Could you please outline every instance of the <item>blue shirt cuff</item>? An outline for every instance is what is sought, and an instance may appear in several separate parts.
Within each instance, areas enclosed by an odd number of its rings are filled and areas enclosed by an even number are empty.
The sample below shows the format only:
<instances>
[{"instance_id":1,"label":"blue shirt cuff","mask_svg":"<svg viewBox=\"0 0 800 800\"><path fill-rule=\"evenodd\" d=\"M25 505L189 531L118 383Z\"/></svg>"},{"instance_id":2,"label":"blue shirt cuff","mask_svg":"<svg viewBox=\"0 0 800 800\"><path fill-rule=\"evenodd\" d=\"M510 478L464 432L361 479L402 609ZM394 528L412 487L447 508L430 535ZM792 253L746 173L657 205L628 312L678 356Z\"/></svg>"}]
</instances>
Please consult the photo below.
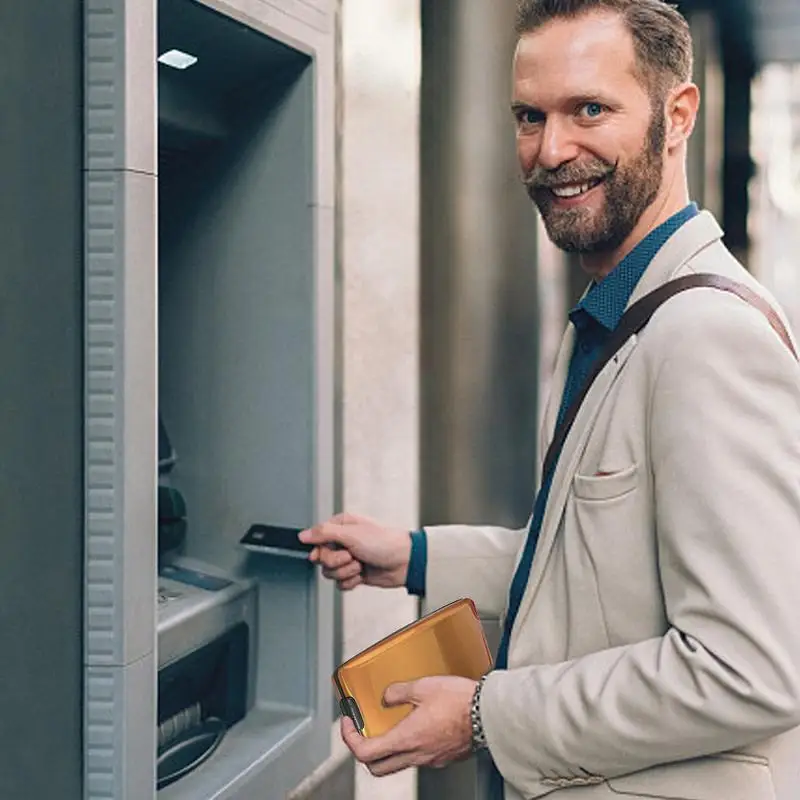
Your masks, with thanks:
<instances>
[{"instance_id":1,"label":"blue shirt cuff","mask_svg":"<svg viewBox=\"0 0 800 800\"><path fill-rule=\"evenodd\" d=\"M425 594L425 581L427 561L427 537L424 529L411 532L411 549L408 570L406 580L406 588L409 593L423 598Z\"/></svg>"}]
</instances>

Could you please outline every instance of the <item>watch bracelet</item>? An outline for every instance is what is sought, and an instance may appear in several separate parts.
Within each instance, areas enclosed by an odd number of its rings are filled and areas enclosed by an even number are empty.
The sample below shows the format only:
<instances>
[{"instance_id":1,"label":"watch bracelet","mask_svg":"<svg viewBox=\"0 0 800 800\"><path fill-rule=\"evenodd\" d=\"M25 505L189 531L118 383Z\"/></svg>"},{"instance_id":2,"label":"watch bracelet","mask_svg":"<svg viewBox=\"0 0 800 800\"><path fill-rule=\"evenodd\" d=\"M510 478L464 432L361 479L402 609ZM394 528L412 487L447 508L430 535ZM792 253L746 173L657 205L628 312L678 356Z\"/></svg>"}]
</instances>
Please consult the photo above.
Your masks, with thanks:
<instances>
[{"instance_id":1,"label":"watch bracelet","mask_svg":"<svg viewBox=\"0 0 800 800\"><path fill-rule=\"evenodd\" d=\"M481 693L487 676L485 674L477 684L474 692L470 710L470 719L472 735L471 740L473 752L488 748L486 737L481 718L480 709L480 703Z\"/></svg>"}]
</instances>

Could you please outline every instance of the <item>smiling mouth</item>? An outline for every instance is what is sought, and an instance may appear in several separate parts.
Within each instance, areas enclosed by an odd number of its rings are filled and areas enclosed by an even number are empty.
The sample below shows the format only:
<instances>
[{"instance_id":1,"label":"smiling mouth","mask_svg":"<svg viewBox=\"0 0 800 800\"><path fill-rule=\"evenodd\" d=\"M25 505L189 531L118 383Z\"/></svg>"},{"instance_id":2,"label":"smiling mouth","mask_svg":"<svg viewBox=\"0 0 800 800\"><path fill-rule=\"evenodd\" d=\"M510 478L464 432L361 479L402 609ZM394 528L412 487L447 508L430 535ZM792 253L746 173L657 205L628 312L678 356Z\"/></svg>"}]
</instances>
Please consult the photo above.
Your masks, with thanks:
<instances>
[{"instance_id":1,"label":"smiling mouth","mask_svg":"<svg viewBox=\"0 0 800 800\"><path fill-rule=\"evenodd\" d=\"M603 177L590 180L581 184L572 184L564 186L557 186L549 187L549 191L558 199L575 199L587 193L604 181Z\"/></svg>"}]
</instances>

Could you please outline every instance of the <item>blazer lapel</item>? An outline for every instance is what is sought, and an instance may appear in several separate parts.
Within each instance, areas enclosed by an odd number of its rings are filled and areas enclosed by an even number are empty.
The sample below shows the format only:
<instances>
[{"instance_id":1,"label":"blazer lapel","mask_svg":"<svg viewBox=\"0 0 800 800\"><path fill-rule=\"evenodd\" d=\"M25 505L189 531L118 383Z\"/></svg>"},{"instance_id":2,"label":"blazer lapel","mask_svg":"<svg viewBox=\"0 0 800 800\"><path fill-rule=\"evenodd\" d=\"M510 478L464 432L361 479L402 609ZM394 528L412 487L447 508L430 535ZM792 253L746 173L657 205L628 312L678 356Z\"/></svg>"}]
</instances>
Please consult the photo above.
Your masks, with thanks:
<instances>
[{"instance_id":1,"label":"blazer lapel","mask_svg":"<svg viewBox=\"0 0 800 800\"><path fill-rule=\"evenodd\" d=\"M542 470L544 455L553 437L561 402L567 379L576 335L574 326L570 322L565 332L557 357L550 389L544 410L537 463L537 491L542 479Z\"/></svg>"},{"instance_id":2,"label":"blazer lapel","mask_svg":"<svg viewBox=\"0 0 800 800\"><path fill-rule=\"evenodd\" d=\"M615 381L637 344L637 337L633 335L599 374L585 398L562 449L554 475L543 520L538 539L536 551L527 586L515 624L515 630L519 629L535 595L557 535L564 507L581 454L593 428L596 417Z\"/></svg>"},{"instance_id":3,"label":"blazer lapel","mask_svg":"<svg viewBox=\"0 0 800 800\"><path fill-rule=\"evenodd\" d=\"M666 242L653 259L635 288L629 301L628 307L672 278L682 267L702 250L722 238L723 231L711 213L704 211L687 222Z\"/></svg>"},{"instance_id":4,"label":"blazer lapel","mask_svg":"<svg viewBox=\"0 0 800 800\"><path fill-rule=\"evenodd\" d=\"M598 412L622 369L638 343L638 337L633 336L599 374L584 401L561 451L551 487L530 576L513 630L519 630L532 604L558 533L563 512L575 472L585 445L593 429ZM678 270L701 250L719 240L724 233L710 212L703 211L687 223L667 241L648 267L632 295L628 306L673 277ZM553 436L575 340L575 328L570 324L563 339L544 416L541 453L545 452ZM540 455L540 476L542 455Z\"/></svg>"},{"instance_id":5,"label":"blazer lapel","mask_svg":"<svg viewBox=\"0 0 800 800\"><path fill-rule=\"evenodd\" d=\"M530 576L512 634L520 629L532 604L558 533L563 512L575 472L585 445L593 429L596 417L614 382L637 345L639 337L633 336L599 374L584 401L561 451L551 487ZM703 211L687 223L667 241L648 267L632 295L628 306L670 279L681 267L701 250L719 240L724 233L710 212ZM552 440L575 339L574 327L570 324L562 342L544 418L542 442L543 452Z\"/></svg>"}]
</instances>

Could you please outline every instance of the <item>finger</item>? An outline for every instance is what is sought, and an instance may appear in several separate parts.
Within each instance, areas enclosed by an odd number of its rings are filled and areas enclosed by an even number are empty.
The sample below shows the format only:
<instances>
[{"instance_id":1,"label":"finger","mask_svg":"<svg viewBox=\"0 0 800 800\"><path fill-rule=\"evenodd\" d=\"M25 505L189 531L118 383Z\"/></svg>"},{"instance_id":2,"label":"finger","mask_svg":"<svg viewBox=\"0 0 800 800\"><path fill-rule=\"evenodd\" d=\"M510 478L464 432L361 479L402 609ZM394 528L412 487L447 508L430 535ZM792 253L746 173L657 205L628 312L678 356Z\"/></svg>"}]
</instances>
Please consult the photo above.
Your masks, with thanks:
<instances>
[{"instance_id":1,"label":"finger","mask_svg":"<svg viewBox=\"0 0 800 800\"><path fill-rule=\"evenodd\" d=\"M356 729L349 717L344 717L341 724L342 736L346 744L356 758L363 763L368 764L382 760L398 754L405 753L413 750L413 738L406 732L406 727L402 722L381 736L370 738L361 736Z\"/></svg>"},{"instance_id":2,"label":"finger","mask_svg":"<svg viewBox=\"0 0 800 800\"><path fill-rule=\"evenodd\" d=\"M364 737L360 734L351 718L347 715L343 715L340 720L340 730L343 741L357 759L360 751L361 743Z\"/></svg>"},{"instance_id":3,"label":"finger","mask_svg":"<svg viewBox=\"0 0 800 800\"><path fill-rule=\"evenodd\" d=\"M421 765L421 759L413 752L407 752L394 755L382 760L374 762L367 766L371 774L376 777L382 777L397 773L409 768Z\"/></svg>"},{"instance_id":4,"label":"finger","mask_svg":"<svg viewBox=\"0 0 800 800\"><path fill-rule=\"evenodd\" d=\"M353 561L348 564L338 569L334 570L323 569L323 574L326 578L342 582L340 581L348 580L361 574L362 566L359 561Z\"/></svg>"},{"instance_id":5,"label":"finger","mask_svg":"<svg viewBox=\"0 0 800 800\"><path fill-rule=\"evenodd\" d=\"M355 577L345 581L339 583L338 588L342 591L350 591L363 584L364 582L363 578L361 574Z\"/></svg>"},{"instance_id":6,"label":"finger","mask_svg":"<svg viewBox=\"0 0 800 800\"><path fill-rule=\"evenodd\" d=\"M323 543L318 541L330 535L330 530L325 530L326 526L330 528L331 526L340 528L358 524L365 522L365 518L344 512L334 515L327 520L302 531L298 534L298 538L305 543Z\"/></svg>"},{"instance_id":7,"label":"finger","mask_svg":"<svg viewBox=\"0 0 800 800\"><path fill-rule=\"evenodd\" d=\"M326 547L320 548L319 561L324 567L332 570L340 568L350 563L354 560L352 555L346 549L334 550Z\"/></svg>"},{"instance_id":8,"label":"finger","mask_svg":"<svg viewBox=\"0 0 800 800\"><path fill-rule=\"evenodd\" d=\"M320 545L328 544L328 538L324 533L323 528L327 523L320 523L312 527L301 531L298 535L298 539L305 544Z\"/></svg>"},{"instance_id":9,"label":"finger","mask_svg":"<svg viewBox=\"0 0 800 800\"><path fill-rule=\"evenodd\" d=\"M387 687L383 696L383 702L384 706L389 707L410 703L414 703L416 699L415 682L405 682L403 683L396 683Z\"/></svg>"}]
</instances>

